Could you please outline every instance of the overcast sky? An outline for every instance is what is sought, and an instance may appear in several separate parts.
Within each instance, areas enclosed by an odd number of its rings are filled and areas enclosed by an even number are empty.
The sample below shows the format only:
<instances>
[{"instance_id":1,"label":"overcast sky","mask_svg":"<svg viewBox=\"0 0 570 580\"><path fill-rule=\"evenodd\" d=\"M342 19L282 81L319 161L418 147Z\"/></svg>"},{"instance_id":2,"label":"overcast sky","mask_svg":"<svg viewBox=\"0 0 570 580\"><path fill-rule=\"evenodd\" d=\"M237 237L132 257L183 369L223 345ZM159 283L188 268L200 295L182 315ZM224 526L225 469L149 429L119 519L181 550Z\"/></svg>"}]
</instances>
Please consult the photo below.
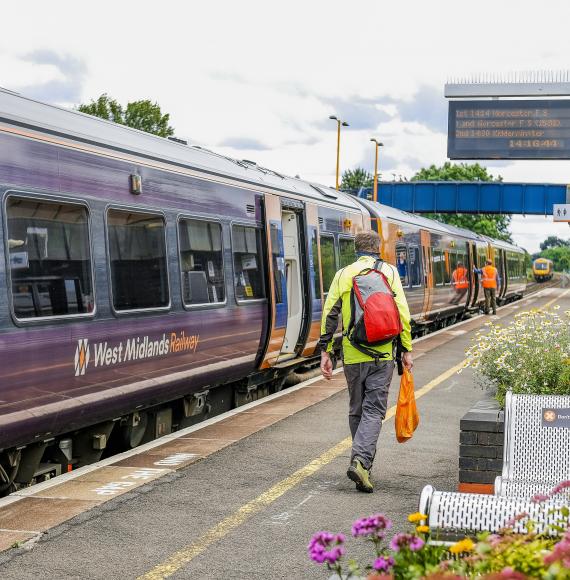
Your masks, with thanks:
<instances>
[{"instance_id":1,"label":"overcast sky","mask_svg":"<svg viewBox=\"0 0 570 580\"><path fill-rule=\"evenodd\" d=\"M337 114L350 123L342 138L341 169L359 166L372 170L373 156L372 135L385 142L380 164L384 179L392 179L392 173L410 178L419 168L446 161L447 104L443 96L443 84L451 77L493 72L570 69L569 0L481 0L466 2L459 0L340 1L328 0L169 2L99 0L95 5L64 1L30 1L2 6L3 33L0 37L0 85L44 101L72 106L106 92L122 102L144 98L155 100L169 113L177 136L235 157L250 159L280 171L334 186L336 140L335 125L327 116ZM570 183L570 161L522 161L486 163L494 174L501 174L506 181ZM570 228L543 217L513 218L512 230L515 241L532 252L548 234L570 237Z\"/></svg>"}]
</instances>

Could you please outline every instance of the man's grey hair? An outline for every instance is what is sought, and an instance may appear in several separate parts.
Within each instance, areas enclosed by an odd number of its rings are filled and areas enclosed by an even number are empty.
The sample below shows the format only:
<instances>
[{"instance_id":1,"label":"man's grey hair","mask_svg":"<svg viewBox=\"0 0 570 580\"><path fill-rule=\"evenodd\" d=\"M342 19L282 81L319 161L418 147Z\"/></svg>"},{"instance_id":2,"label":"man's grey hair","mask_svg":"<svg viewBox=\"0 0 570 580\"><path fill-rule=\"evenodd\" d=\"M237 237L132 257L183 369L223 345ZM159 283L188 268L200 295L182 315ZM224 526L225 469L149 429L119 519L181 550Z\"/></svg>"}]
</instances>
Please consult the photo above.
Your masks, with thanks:
<instances>
[{"instance_id":1,"label":"man's grey hair","mask_svg":"<svg viewBox=\"0 0 570 580\"><path fill-rule=\"evenodd\" d=\"M381 240L378 234L374 231L370 230L370 231L361 232L356 234L355 239L355 248L356 252L363 252L372 253L376 255L380 255Z\"/></svg>"}]
</instances>

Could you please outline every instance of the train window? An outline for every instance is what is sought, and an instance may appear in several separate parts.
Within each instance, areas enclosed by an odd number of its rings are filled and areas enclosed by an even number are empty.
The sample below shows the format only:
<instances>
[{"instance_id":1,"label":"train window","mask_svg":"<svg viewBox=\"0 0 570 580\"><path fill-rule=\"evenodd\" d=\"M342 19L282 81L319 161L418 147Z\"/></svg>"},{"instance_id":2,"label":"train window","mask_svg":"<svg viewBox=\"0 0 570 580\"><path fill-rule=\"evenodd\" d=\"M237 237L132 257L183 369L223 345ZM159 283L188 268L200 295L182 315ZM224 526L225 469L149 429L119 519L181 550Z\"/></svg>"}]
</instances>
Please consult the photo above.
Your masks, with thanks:
<instances>
[{"instance_id":1,"label":"train window","mask_svg":"<svg viewBox=\"0 0 570 580\"><path fill-rule=\"evenodd\" d=\"M422 274L421 267L420 252L419 247L415 246L411 246L408 248L409 268L409 274L410 280L412 287L417 287L422 285Z\"/></svg>"},{"instance_id":2,"label":"train window","mask_svg":"<svg viewBox=\"0 0 570 580\"><path fill-rule=\"evenodd\" d=\"M325 235L321 235L320 239L321 255L323 290L326 296L328 292L336 271L336 262L334 238L331 236Z\"/></svg>"},{"instance_id":3,"label":"train window","mask_svg":"<svg viewBox=\"0 0 570 580\"><path fill-rule=\"evenodd\" d=\"M444 282L444 261L443 263L444 258L443 253L439 250L433 249L432 254L433 270L435 282L435 286L441 286Z\"/></svg>"},{"instance_id":4,"label":"train window","mask_svg":"<svg viewBox=\"0 0 570 580\"><path fill-rule=\"evenodd\" d=\"M454 252L448 252L449 268L451 273L453 274L457 267L458 259L458 254Z\"/></svg>"},{"instance_id":5,"label":"train window","mask_svg":"<svg viewBox=\"0 0 570 580\"><path fill-rule=\"evenodd\" d=\"M107 215L110 267L113 305L116 311L164 308L169 307L169 292L166 253L165 228L164 218L160 215L128 210L109 209Z\"/></svg>"},{"instance_id":6,"label":"train window","mask_svg":"<svg viewBox=\"0 0 570 580\"><path fill-rule=\"evenodd\" d=\"M396 244L396 265L400 278L403 287L409 287L409 272L408 257L406 245L402 244Z\"/></svg>"},{"instance_id":7,"label":"train window","mask_svg":"<svg viewBox=\"0 0 570 580\"><path fill-rule=\"evenodd\" d=\"M9 196L6 206L8 247L14 316L20 319L90 314L94 311L93 287L89 235L88 211L83 205L13 197Z\"/></svg>"},{"instance_id":8,"label":"train window","mask_svg":"<svg viewBox=\"0 0 570 580\"><path fill-rule=\"evenodd\" d=\"M451 256L456 257L452 253L448 251L443 251L443 271L444 281L445 285L451 285L451 271L452 273Z\"/></svg>"},{"instance_id":9,"label":"train window","mask_svg":"<svg viewBox=\"0 0 570 580\"><path fill-rule=\"evenodd\" d=\"M314 295L315 299L321 299L320 273L320 263L317 240L318 233L316 228L313 228L311 235L311 249L313 262L314 282Z\"/></svg>"},{"instance_id":10,"label":"train window","mask_svg":"<svg viewBox=\"0 0 570 580\"><path fill-rule=\"evenodd\" d=\"M266 298L263 269L263 259L261 239L261 230L252 226L232 225L232 245L234 269L234 282L236 297L238 301L256 300Z\"/></svg>"},{"instance_id":11,"label":"train window","mask_svg":"<svg viewBox=\"0 0 570 580\"><path fill-rule=\"evenodd\" d=\"M355 242L353 238L347 238L339 237L339 258L340 268L343 268L353 263L356 259L355 246Z\"/></svg>"},{"instance_id":12,"label":"train window","mask_svg":"<svg viewBox=\"0 0 570 580\"><path fill-rule=\"evenodd\" d=\"M285 281L285 276L284 271L285 267L284 262L284 251L281 232L278 225L272 221L270 225L271 251L272 255L272 263L275 297L275 304L283 304L283 288Z\"/></svg>"},{"instance_id":13,"label":"train window","mask_svg":"<svg viewBox=\"0 0 570 580\"><path fill-rule=\"evenodd\" d=\"M183 303L187 306L225 303L225 284L223 264L222 228L220 223L191 219L180 219L179 224L180 263L182 278Z\"/></svg>"}]
</instances>

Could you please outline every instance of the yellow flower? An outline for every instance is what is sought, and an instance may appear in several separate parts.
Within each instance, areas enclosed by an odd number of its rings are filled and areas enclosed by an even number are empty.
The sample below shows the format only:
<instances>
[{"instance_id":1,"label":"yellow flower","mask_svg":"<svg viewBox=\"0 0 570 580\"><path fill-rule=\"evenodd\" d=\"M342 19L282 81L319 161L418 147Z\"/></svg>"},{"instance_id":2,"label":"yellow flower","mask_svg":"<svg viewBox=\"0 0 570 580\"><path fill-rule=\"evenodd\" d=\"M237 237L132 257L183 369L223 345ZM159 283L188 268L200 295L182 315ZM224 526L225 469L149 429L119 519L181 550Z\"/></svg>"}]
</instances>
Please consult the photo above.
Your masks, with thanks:
<instances>
[{"instance_id":1,"label":"yellow flower","mask_svg":"<svg viewBox=\"0 0 570 580\"><path fill-rule=\"evenodd\" d=\"M421 533L429 533L430 528L426 525L421 525L416 527L416 532Z\"/></svg>"},{"instance_id":2,"label":"yellow flower","mask_svg":"<svg viewBox=\"0 0 570 580\"><path fill-rule=\"evenodd\" d=\"M459 541L449 548L450 552L454 554L458 554L466 552L470 552L474 550L475 545L473 541L469 538L465 538L464 540Z\"/></svg>"},{"instance_id":3,"label":"yellow flower","mask_svg":"<svg viewBox=\"0 0 570 580\"><path fill-rule=\"evenodd\" d=\"M410 514L408 517L408 521L412 523L416 523L427 519L427 515L423 514L420 512L415 512L417 513Z\"/></svg>"}]
</instances>

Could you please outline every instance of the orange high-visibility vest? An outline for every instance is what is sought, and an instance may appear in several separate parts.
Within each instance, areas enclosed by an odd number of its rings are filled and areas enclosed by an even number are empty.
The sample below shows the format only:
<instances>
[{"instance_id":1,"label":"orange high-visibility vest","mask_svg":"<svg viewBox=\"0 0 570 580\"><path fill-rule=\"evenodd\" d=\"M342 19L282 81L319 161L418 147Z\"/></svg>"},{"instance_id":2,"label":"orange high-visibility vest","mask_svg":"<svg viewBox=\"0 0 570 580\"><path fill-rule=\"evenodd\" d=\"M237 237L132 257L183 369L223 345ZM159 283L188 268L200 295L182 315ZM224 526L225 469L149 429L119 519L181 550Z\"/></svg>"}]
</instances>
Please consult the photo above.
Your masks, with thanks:
<instances>
[{"instance_id":1,"label":"orange high-visibility vest","mask_svg":"<svg viewBox=\"0 0 570 580\"><path fill-rule=\"evenodd\" d=\"M490 265L486 265L486 266L482 268L482 284L484 288L497 288L497 270L494 266Z\"/></svg>"},{"instance_id":2,"label":"orange high-visibility vest","mask_svg":"<svg viewBox=\"0 0 570 580\"><path fill-rule=\"evenodd\" d=\"M469 285L467 277L467 269L462 267L458 267L453 273L452 277L453 283L456 289L463 289L468 288Z\"/></svg>"}]
</instances>

